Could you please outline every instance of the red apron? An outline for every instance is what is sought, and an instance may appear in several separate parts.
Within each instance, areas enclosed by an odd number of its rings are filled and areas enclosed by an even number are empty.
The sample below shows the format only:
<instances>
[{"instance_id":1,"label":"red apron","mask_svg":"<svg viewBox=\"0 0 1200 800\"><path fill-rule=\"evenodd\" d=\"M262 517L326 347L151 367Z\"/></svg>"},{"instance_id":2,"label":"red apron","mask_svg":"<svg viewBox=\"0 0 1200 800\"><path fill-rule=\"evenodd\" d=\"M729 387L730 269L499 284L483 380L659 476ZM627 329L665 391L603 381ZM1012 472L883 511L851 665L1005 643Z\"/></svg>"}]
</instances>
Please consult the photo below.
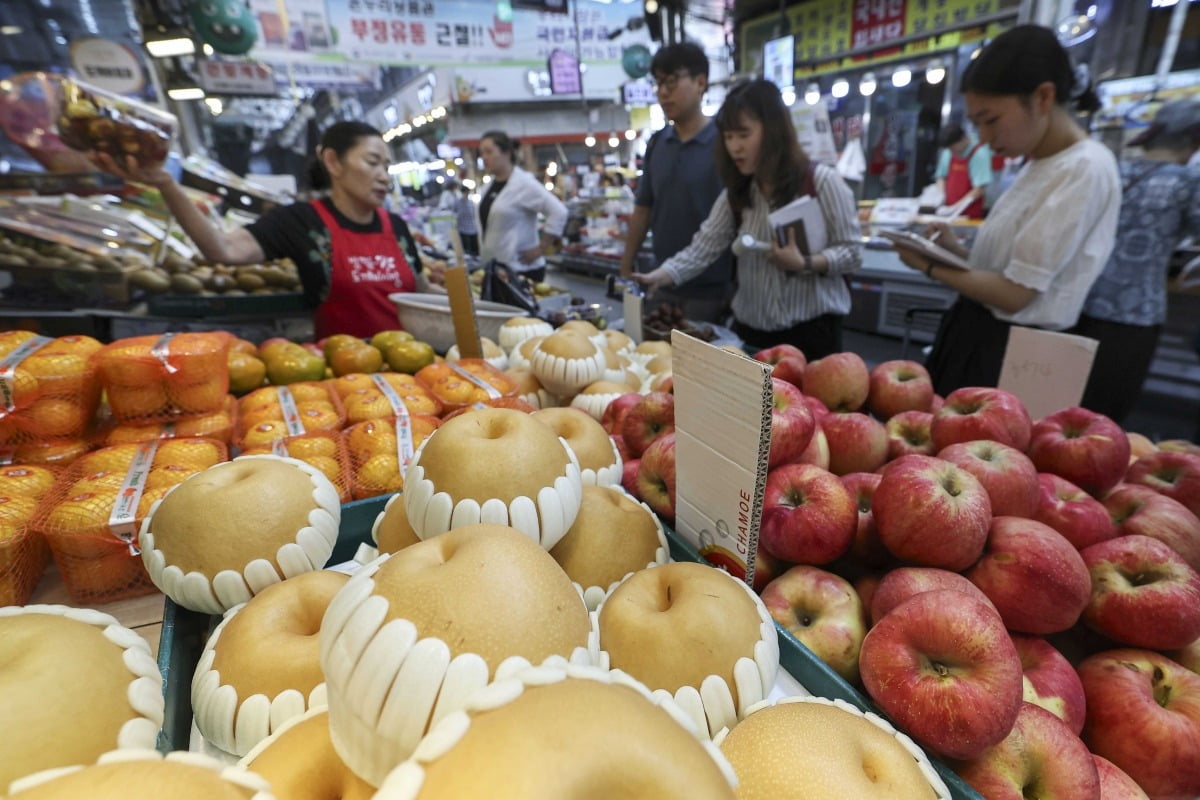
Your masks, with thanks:
<instances>
[{"instance_id":1,"label":"red apron","mask_svg":"<svg viewBox=\"0 0 1200 800\"><path fill-rule=\"evenodd\" d=\"M394 234L389 214L380 209L381 231L374 233L361 233L343 229L321 201L313 201L312 205L330 233L331 241L329 290L325 300L314 312L315 339L321 339L337 332L367 338L380 331L400 328L396 306L388 297L391 293L416 291L415 276Z\"/></svg>"},{"instance_id":2,"label":"red apron","mask_svg":"<svg viewBox=\"0 0 1200 800\"><path fill-rule=\"evenodd\" d=\"M973 188L969 172L969 161L982 144L976 144L962 159L951 154L948 171L945 181L945 206L953 205L970 192ZM979 197L964 210L963 215L973 219L981 219L983 215L983 197Z\"/></svg>"}]
</instances>

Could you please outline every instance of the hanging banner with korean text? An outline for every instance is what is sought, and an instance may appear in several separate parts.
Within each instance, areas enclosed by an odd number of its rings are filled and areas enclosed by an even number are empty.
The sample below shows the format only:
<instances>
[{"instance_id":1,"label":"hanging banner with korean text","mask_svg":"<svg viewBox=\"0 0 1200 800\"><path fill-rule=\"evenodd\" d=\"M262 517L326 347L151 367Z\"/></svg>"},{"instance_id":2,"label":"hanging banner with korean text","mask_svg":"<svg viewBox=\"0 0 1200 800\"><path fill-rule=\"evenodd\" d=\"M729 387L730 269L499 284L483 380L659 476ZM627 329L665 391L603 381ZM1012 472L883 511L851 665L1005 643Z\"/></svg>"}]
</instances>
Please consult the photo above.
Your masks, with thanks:
<instances>
[{"instance_id":1,"label":"hanging banner with korean text","mask_svg":"<svg viewBox=\"0 0 1200 800\"><path fill-rule=\"evenodd\" d=\"M274 74L270 68L262 64L244 61L197 60L197 80L207 93L226 95L259 96L274 96L276 92L276 84Z\"/></svg>"}]
</instances>

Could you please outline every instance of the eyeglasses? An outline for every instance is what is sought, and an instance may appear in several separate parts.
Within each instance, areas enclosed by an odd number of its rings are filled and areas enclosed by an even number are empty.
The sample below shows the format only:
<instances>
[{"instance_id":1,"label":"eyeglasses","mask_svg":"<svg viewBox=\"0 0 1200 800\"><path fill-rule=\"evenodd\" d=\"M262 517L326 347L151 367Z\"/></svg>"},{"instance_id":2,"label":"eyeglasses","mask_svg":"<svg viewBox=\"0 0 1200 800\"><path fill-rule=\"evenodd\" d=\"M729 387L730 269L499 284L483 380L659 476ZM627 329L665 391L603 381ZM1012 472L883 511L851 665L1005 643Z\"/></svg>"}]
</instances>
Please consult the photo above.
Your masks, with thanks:
<instances>
[{"instance_id":1,"label":"eyeglasses","mask_svg":"<svg viewBox=\"0 0 1200 800\"><path fill-rule=\"evenodd\" d=\"M687 70L679 70L661 79L657 78L651 78L651 84L656 92L664 92L671 93L675 88L680 79L693 77Z\"/></svg>"}]
</instances>

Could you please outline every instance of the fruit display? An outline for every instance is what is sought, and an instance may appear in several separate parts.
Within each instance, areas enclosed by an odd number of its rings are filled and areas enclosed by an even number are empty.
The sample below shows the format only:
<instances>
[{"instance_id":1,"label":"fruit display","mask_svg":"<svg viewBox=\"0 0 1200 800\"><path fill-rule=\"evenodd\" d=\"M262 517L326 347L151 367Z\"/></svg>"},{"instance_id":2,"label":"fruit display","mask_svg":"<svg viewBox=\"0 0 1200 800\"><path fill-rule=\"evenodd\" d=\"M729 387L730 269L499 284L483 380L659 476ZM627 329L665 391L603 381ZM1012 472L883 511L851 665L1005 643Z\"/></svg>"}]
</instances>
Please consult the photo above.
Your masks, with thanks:
<instances>
[{"instance_id":1,"label":"fruit display","mask_svg":"<svg viewBox=\"0 0 1200 800\"><path fill-rule=\"evenodd\" d=\"M671 331L676 329L705 341L711 341L717 337L712 326L705 323L696 323L685 319L682 307L665 303L652 307L643 313L643 333L646 340L670 340Z\"/></svg>"},{"instance_id":2,"label":"fruit display","mask_svg":"<svg viewBox=\"0 0 1200 800\"><path fill-rule=\"evenodd\" d=\"M0 445L10 445L33 441L60 441L81 438L89 431L99 403L100 391L92 356L102 348L100 342L88 336L66 336L53 339L18 330L0 333L0 361L3 365L4 396L0 400Z\"/></svg>"},{"instance_id":3,"label":"fruit display","mask_svg":"<svg viewBox=\"0 0 1200 800\"><path fill-rule=\"evenodd\" d=\"M228 353L233 336L223 332L193 333L184 332L135 337L117 340L103 347L94 356L100 385L104 388L112 415L120 422L140 423L158 420L165 421L177 416L205 414L220 411L225 402L229 384Z\"/></svg>"},{"instance_id":4,"label":"fruit display","mask_svg":"<svg viewBox=\"0 0 1200 800\"><path fill-rule=\"evenodd\" d=\"M241 450L269 448L278 440L307 433L340 431L346 424L346 414L337 393L324 382L301 382L275 387L262 387L240 398L236 442Z\"/></svg>"},{"instance_id":5,"label":"fruit display","mask_svg":"<svg viewBox=\"0 0 1200 800\"><path fill-rule=\"evenodd\" d=\"M83 152L95 151L110 155L124 165L131 159L138 168L149 168L163 164L177 123L174 117L156 109L73 79L62 79L59 113L56 119L58 136L70 147Z\"/></svg>"},{"instance_id":6,"label":"fruit display","mask_svg":"<svg viewBox=\"0 0 1200 800\"><path fill-rule=\"evenodd\" d=\"M273 455L297 459L306 463L321 472L336 488L340 502L348 502L352 499L350 461L344 438L339 432L317 431L249 444L241 449L242 455Z\"/></svg>"},{"instance_id":7,"label":"fruit display","mask_svg":"<svg viewBox=\"0 0 1200 800\"><path fill-rule=\"evenodd\" d=\"M169 249L161 265L141 269L130 274L130 283L150 294L203 295L207 296L218 295L228 296L294 294L300 291L301 285L297 268L290 259L278 259L255 264L233 265L213 264L202 261L188 261Z\"/></svg>"},{"instance_id":8,"label":"fruit display","mask_svg":"<svg viewBox=\"0 0 1200 800\"><path fill-rule=\"evenodd\" d=\"M149 258L138 252L128 250L112 255L89 252L60 243L49 242L7 231L0 230L0 268L8 269L27 267L49 270L61 269L82 272L101 272L118 273L146 268L149 263Z\"/></svg>"},{"instance_id":9,"label":"fruit display","mask_svg":"<svg viewBox=\"0 0 1200 800\"><path fill-rule=\"evenodd\" d=\"M29 598L49 559L49 553L43 540L28 527L42 498L47 495L55 483L57 472L50 468L31 465L0 466L0 606L23 605Z\"/></svg>"}]
</instances>

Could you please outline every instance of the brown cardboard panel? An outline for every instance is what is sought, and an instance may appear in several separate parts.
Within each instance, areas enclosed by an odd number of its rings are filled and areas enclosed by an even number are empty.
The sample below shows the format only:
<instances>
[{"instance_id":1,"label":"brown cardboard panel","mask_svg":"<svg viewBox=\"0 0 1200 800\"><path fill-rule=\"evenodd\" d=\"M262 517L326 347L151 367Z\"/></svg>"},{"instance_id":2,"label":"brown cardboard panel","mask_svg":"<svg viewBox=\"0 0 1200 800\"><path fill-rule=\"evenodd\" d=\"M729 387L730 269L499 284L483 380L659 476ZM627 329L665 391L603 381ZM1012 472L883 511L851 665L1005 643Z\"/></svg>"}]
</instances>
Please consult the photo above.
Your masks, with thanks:
<instances>
[{"instance_id":1,"label":"brown cardboard panel","mask_svg":"<svg viewBox=\"0 0 1200 800\"><path fill-rule=\"evenodd\" d=\"M461 358L479 358L483 357L475 311L474 301L465 267L452 267L445 270L445 285L449 296L452 320L454 325L456 342Z\"/></svg>"}]
</instances>

